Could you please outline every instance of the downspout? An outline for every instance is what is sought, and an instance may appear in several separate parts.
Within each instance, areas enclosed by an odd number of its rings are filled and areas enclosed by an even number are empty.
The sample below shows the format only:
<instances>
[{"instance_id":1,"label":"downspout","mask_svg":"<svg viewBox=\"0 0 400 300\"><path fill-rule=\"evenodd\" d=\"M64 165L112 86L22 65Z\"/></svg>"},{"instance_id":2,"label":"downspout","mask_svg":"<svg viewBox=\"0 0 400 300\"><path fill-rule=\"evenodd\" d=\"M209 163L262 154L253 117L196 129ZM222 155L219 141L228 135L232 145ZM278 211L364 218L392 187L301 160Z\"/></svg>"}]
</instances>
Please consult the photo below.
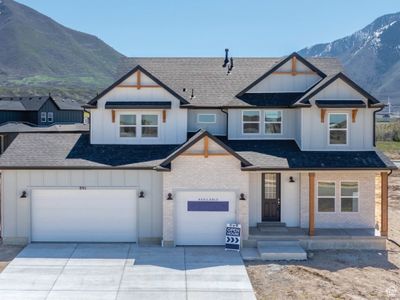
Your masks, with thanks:
<instances>
[{"instance_id":1,"label":"downspout","mask_svg":"<svg viewBox=\"0 0 400 300\"><path fill-rule=\"evenodd\" d=\"M379 109L375 111L374 110L373 117L373 146L376 147L376 113L377 113L383 110L385 106L384 106Z\"/></svg>"},{"instance_id":2,"label":"downspout","mask_svg":"<svg viewBox=\"0 0 400 300\"><path fill-rule=\"evenodd\" d=\"M229 122L228 113L229 112L224 111L224 110L223 108L219 109L222 110L220 111L226 115L226 135L228 139Z\"/></svg>"}]
</instances>

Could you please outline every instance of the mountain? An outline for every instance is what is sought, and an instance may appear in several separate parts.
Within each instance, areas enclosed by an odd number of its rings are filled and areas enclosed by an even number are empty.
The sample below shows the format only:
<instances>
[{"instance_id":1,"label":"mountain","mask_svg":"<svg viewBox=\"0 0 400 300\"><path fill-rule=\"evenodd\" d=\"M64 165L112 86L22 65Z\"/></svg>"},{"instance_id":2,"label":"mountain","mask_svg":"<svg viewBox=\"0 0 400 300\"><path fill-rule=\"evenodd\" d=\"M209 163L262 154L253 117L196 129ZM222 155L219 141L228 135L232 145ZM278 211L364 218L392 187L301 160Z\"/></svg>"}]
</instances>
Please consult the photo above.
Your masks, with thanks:
<instances>
[{"instance_id":1,"label":"mountain","mask_svg":"<svg viewBox=\"0 0 400 300\"><path fill-rule=\"evenodd\" d=\"M26 6L11 0L0 0L0 95L8 94L17 95L29 93L46 93L50 92L66 97L86 101L97 91L115 80L116 67L122 55L95 36L70 29L56 22L50 18Z\"/></svg>"},{"instance_id":2,"label":"mountain","mask_svg":"<svg viewBox=\"0 0 400 300\"><path fill-rule=\"evenodd\" d=\"M340 59L344 66L347 73L357 82L363 87L372 92L382 100L386 100L389 96L393 103L400 104L400 13L394 13L380 17L367 26L351 35L334 41L329 43L319 44L299 50L299 53L304 56L321 57L336 57Z\"/></svg>"}]
</instances>

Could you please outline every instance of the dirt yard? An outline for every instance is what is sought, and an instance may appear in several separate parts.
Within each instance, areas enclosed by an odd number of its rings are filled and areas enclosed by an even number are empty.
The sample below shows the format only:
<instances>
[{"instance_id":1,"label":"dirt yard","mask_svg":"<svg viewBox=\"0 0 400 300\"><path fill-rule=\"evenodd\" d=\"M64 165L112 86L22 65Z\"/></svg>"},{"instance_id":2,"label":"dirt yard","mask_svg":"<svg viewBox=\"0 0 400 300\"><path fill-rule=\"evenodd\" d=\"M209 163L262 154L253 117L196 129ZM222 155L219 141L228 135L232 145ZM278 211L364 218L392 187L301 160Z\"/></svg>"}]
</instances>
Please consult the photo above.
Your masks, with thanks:
<instances>
[{"instance_id":1,"label":"dirt yard","mask_svg":"<svg viewBox=\"0 0 400 300\"><path fill-rule=\"evenodd\" d=\"M313 257L306 262L290 263L280 262L276 263L254 262L248 262L246 266L258 299L393 299L400 299L400 248L396 243L400 244L400 173L390 176L389 230L389 238L395 242L388 242L388 251L316 251L312 252Z\"/></svg>"},{"instance_id":2,"label":"dirt yard","mask_svg":"<svg viewBox=\"0 0 400 300\"><path fill-rule=\"evenodd\" d=\"M0 272L7 266L12 259L14 259L23 248L22 246L9 246L3 245L0 241Z\"/></svg>"}]
</instances>

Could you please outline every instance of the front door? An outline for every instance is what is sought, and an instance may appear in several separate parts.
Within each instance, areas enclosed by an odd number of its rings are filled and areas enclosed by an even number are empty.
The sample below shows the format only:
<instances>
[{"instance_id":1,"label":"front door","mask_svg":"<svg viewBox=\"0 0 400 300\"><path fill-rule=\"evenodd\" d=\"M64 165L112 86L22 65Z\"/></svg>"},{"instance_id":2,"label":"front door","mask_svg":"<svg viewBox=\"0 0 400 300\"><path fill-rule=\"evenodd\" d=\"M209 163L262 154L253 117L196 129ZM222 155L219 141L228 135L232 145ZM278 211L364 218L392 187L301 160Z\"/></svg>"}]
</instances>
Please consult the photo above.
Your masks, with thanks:
<instances>
[{"instance_id":1,"label":"front door","mask_svg":"<svg viewBox=\"0 0 400 300\"><path fill-rule=\"evenodd\" d=\"M280 196L280 174L276 173L264 173L262 177L262 222L273 221L280 221L280 209L281 205Z\"/></svg>"}]
</instances>

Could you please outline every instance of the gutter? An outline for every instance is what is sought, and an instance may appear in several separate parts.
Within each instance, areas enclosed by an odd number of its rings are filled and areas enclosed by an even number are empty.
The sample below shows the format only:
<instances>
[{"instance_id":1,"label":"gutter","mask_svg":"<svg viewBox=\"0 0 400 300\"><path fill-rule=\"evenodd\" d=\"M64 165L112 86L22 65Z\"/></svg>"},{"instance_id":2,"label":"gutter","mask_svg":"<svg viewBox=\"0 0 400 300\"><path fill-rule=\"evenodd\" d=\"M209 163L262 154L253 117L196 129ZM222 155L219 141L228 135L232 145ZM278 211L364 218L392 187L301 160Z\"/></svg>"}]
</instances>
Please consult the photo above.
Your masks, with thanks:
<instances>
[{"instance_id":1,"label":"gutter","mask_svg":"<svg viewBox=\"0 0 400 300\"><path fill-rule=\"evenodd\" d=\"M221 112L225 114L226 116L226 136L228 136L229 124L229 119L228 112L223 110L225 109L224 108L220 108Z\"/></svg>"}]
</instances>

